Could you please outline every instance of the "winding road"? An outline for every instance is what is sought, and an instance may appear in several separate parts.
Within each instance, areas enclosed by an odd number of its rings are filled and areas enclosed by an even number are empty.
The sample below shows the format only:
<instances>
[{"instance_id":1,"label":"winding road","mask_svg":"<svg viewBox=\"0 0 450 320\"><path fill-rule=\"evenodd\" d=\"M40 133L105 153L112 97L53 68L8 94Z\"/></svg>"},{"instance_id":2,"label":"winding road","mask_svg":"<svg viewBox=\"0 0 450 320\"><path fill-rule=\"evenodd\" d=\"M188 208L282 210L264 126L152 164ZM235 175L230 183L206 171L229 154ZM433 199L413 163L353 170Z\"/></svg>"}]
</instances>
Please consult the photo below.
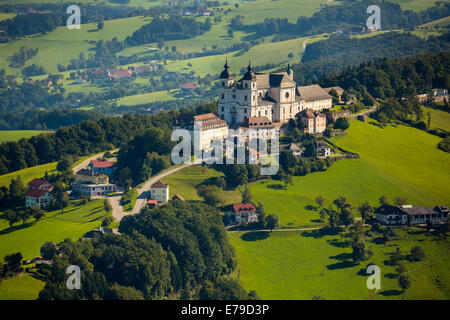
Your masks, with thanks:
<instances>
[{"instance_id":1,"label":"winding road","mask_svg":"<svg viewBox=\"0 0 450 320\"><path fill-rule=\"evenodd\" d=\"M128 212L123 211L120 201L123 192L118 192L113 196L97 196L94 198L99 198L108 199L108 200L112 207L112 214L116 221L120 222L123 217L127 215L139 213L145 205L147 201L148 192L151 186L152 185L163 178L187 167L193 165L193 161L192 163L185 164L175 167L169 169L162 172L155 176L150 177L147 181L142 184L141 187L137 188L138 196L134 207L132 211ZM75 173L81 169L85 168L89 165L90 161L98 158L104 155L104 153L100 153L84 160L80 163L73 167L72 170ZM109 151L112 153L117 151L117 149Z\"/></svg>"}]
</instances>

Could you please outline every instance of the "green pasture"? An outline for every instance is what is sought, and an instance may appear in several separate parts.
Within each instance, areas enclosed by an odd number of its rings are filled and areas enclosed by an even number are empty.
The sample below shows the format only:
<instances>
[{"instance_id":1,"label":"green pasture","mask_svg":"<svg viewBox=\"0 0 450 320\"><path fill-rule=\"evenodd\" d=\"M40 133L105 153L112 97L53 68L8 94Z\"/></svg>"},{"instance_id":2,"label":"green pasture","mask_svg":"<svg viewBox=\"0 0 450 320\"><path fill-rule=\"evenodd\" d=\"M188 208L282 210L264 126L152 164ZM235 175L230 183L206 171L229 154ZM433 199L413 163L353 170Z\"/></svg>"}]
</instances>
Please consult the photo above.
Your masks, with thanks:
<instances>
[{"instance_id":1,"label":"green pasture","mask_svg":"<svg viewBox=\"0 0 450 320\"><path fill-rule=\"evenodd\" d=\"M442 129L448 131L450 131L450 113L441 110L428 107L423 107L423 119L422 119L426 124L428 121L428 111L430 114L431 118L430 125L430 129L436 129L434 128Z\"/></svg>"},{"instance_id":2,"label":"green pasture","mask_svg":"<svg viewBox=\"0 0 450 320\"><path fill-rule=\"evenodd\" d=\"M35 278L29 274L22 273L18 276L10 279L4 280L0 282L0 300L34 300L38 298L38 293L42 290L44 286L44 282Z\"/></svg>"},{"instance_id":3,"label":"green pasture","mask_svg":"<svg viewBox=\"0 0 450 320\"><path fill-rule=\"evenodd\" d=\"M17 141L23 138L29 138L38 134L47 132L49 131L33 130L0 130L0 143L4 142L13 141Z\"/></svg>"},{"instance_id":4,"label":"green pasture","mask_svg":"<svg viewBox=\"0 0 450 320\"><path fill-rule=\"evenodd\" d=\"M338 234L324 230L306 231L240 232L229 233L229 238L236 252L238 264L235 276L247 291L255 290L262 299L290 300L303 299L310 300L315 296L320 296L328 300L334 299L345 300L414 299L434 300L450 298L450 273L448 268L449 258L449 244L421 231L395 229L403 239L382 244L375 244L372 237L366 238L366 249L370 248L374 254L369 260L355 265L351 257L352 248ZM398 284L398 274L395 267L388 264L389 254L395 251L395 247L399 246L403 253L408 254L414 245L422 245L426 254L425 260L417 262L401 261L406 265L412 286L403 293ZM367 288L366 282L368 278L365 267L372 262L379 266L381 273L381 291L377 294Z\"/></svg>"}]
</instances>

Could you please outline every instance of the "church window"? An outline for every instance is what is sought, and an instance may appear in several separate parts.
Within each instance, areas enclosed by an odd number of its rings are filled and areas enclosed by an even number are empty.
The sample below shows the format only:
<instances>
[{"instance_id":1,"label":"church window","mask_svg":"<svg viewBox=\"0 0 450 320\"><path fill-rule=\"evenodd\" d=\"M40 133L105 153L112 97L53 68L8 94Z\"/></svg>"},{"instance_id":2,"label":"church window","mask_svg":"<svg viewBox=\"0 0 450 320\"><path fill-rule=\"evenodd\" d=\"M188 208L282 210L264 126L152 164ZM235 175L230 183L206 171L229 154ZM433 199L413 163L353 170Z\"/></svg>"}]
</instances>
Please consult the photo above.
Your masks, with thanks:
<instances>
[{"instance_id":1,"label":"church window","mask_svg":"<svg viewBox=\"0 0 450 320\"><path fill-rule=\"evenodd\" d=\"M246 94L244 98L245 98L245 101L247 101L247 97L248 98Z\"/></svg>"},{"instance_id":2,"label":"church window","mask_svg":"<svg viewBox=\"0 0 450 320\"><path fill-rule=\"evenodd\" d=\"M288 98L289 98L289 92L286 92L285 97Z\"/></svg>"},{"instance_id":3,"label":"church window","mask_svg":"<svg viewBox=\"0 0 450 320\"><path fill-rule=\"evenodd\" d=\"M248 88L248 84L246 82L245 84L245 88Z\"/></svg>"},{"instance_id":4,"label":"church window","mask_svg":"<svg viewBox=\"0 0 450 320\"><path fill-rule=\"evenodd\" d=\"M234 100L236 97L236 95L234 93L232 97L233 97Z\"/></svg>"},{"instance_id":5,"label":"church window","mask_svg":"<svg viewBox=\"0 0 450 320\"><path fill-rule=\"evenodd\" d=\"M222 94L222 99L224 99L224 94Z\"/></svg>"},{"instance_id":6,"label":"church window","mask_svg":"<svg viewBox=\"0 0 450 320\"><path fill-rule=\"evenodd\" d=\"M255 88L255 83L251 84L253 85L253 88Z\"/></svg>"}]
</instances>

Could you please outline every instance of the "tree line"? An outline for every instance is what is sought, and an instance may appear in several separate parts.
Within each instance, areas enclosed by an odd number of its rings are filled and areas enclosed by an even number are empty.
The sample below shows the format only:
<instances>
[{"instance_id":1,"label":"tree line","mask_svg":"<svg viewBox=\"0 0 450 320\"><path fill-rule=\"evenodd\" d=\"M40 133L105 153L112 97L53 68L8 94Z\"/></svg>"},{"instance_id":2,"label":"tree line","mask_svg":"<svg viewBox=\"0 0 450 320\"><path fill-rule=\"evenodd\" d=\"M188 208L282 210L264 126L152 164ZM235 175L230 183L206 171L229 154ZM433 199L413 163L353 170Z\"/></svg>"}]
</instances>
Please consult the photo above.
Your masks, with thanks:
<instances>
[{"instance_id":1,"label":"tree line","mask_svg":"<svg viewBox=\"0 0 450 320\"><path fill-rule=\"evenodd\" d=\"M287 34L299 36L311 35L334 32L338 29L346 30L354 26L364 26L369 15L365 12L370 5L378 5L381 10L383 29L403 29L412 28L430 21L446 17L450 15L450 3L446 2L441 2L437 5L421 12L414 12L409 10L403 11L399 4L395 4L387 1L377 0L364 0L338 5L327 6L315 13L310 17L299 16L296 23L291 23L285 18L266 18L262 23L249 24L245 24L245 17L240 15L233 18L230 22L230 28L233 30L240 30L248 32L254 32L259 36L268 36L278 34Z\"/></svg>"}]
</instances>

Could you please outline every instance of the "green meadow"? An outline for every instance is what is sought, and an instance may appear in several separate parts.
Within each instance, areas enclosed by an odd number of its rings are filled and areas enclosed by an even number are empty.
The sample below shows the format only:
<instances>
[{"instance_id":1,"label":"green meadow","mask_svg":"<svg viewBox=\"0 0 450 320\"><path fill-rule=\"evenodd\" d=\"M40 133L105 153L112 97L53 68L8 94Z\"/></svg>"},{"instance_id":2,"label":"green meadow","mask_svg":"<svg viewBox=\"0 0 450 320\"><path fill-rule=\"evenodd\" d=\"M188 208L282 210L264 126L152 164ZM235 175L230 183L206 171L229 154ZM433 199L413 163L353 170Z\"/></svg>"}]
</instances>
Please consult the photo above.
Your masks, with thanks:
<instances>
[{"instance_id":1,"label":"green meadow","mask_svg":"<svg viewBox=\"0 0 450 320\"><path fill-rule=\"evenodd\" d=\"M10 141L17 141L23 138L29 138L38 134L47 132L49 131L31 130L0 130L0 143Z\"/></svg>"},{"instance_id":2,"label":"green meadow","mask_svg":"<svg viewBox=\"0 0 450 320\"><path fill-rule=\"evenodd\" d=\"M172 95L178 91L175 88L174 90L146 93L128 96L115 100L110 100L118 105L122 105L129 106L149 103L159 101L168 101L177 99Z\"/></svg>"},{"instance_id":3,"label":"green meadow","mask_svg":"<svg viewBox=\"0 0 450 320\"><path fill-rule=\"evenodd\" d=\"M432 0L390 0L390 2L397 3L401 6L403 10L423 11L430 7L434 6L436 1Z\"/></svg>"},{"instance_id":4,"label":"green meadow","mask_svg":"<svg viewBox=\"0 0 450 320\"><path fill-rule=\"evenodd\" d=\"M339 235L323 230L305 231L239 232L229 233L229 238L236 252L238 265L234 274L246 290L255 290L262 299L311 299L316 295L328 299L370 299L450 299L450 279L448 247L447 241L441 241L421 231L395 229L403 239L382 244L374 244L371 237L366 239L366 248L370 248L374 254L369 260L355 265L351 258L352 250ZM424 261L415 262L403 261L407 269L412 286L403 293L397 282L399 277L394 267L388 264L389 257L388 253L394 252L397 245L406 255L415 244L424 247L426 257ZM367 276L365 270L370 261L381 268L381 290L377 295L366 287Z\"/></svg>"},{"instance_id":5,"label":"green meadow","mask_svg":"<svg viewBox=\"0 0 450 320\"><path fill-rule=\"evenodd\" d=\"M427 107L423 107L423 119L421 119L427 123L428 119L428 111L430 114L431 118L430 125L430 129L442 129L448 131L450 131L450 113L437 109Z\"/></svg>"},{"instance_id":6,"label":"green meadow","mask_svg":"<svg viewBox=\"0 0 450 320\"><path fill-rule=\"evenodd\" d=\"M0 300L34 300L38 298L38 293L42 290L44 286L44 282L35 278L31 275L23 273L16 277L1 281L0 284Z\"/></svg>"},{"instance_id":7,"label":"green meadow","mask_svg":"<svg viewBox=\"0 0 450 320\"><path fill-rule=\"evenodd\" d=\"M9 73L19 75L21 70L9 67L9 60L12 55L19 50L21 46L26 46L30 48L39 48L38 54L26 62L25 66L30 65L34 63L45 68L47 72L57 72L57 65L61 64L65 66L73 59L78 58L82 52L86 57L93 52L88 50L94 46L94 41L103 40L110 40L115 37L122 40L133 32L149 22L151 18L137 17L128 18L105 21L103 30L97 30L96 23L82 24L80 29L73 29L71 30L66 27L59 27L46 35L37 34L20 39L0 44L0 69L4 69Z\"/></svg>"},{"instance_id":8,"label":"green meadow","mask_svg":"<svg viewBox=\"0 0 450 320\"><path fill-rule=\"evenodd\" d=\"M450 203L450 188L448 184L450 168L450 155L436 148L440 138L417 129L401 125L395 126L391 125L382 129L373 122L366 123L351 120L347 135L332 139L336 144L345 149L359 154L361 159L340 160L332 164L328 171L312 173L302 177L293 177L293 184L284 189L281 182L272 180L253 183L250 189L256 203L262 202L267 213L274 213L278 215L281 227L315 226L321 223L314 199L321 194L326 200L326 208L339 196L344 196L355 207L367 200L373 205L377 205L379 197L386 195L392 202L394 197L406 197L411 204L431 206ZM353 214L358 215L356 209Z\"/></svg>"},{"instance_id":9,"label":"green meadow","mask_svg":"<svg viewBox=\"0 0 450 320\"><path fill-rule=\"evenodd\" d=\"M56 173L57 162L54 162L46 164L37 166L24 169L6 174L0 176L0 187L4 186L8 187L12 178L17 178L17 176L20 176L23 183L26 184L32 180L36 178L40 178L44 176L46 171L50 174Z\"/></svg>"},{"instance_id":10,"label":"green meadow","mask_svg":"<svg viewBox=\"0 0 450 320\"><path fill-rule=\"evenodd\" d=\"M0 257L16 252L21 252L25 259L30 259L40 255L40 248L46 241L60 242L67 238L74 240L78 239L88 231L96 228L101 225L102 220L107 214L103 206L103 199L90 200L86 205L80 205L80 201L71 201L62 215L60 209L46 213L45 217L36 223L32 219L24 225L20 224L16 224L11 228L6 220L0 220Z\"/></svg>"}]
</instances>

